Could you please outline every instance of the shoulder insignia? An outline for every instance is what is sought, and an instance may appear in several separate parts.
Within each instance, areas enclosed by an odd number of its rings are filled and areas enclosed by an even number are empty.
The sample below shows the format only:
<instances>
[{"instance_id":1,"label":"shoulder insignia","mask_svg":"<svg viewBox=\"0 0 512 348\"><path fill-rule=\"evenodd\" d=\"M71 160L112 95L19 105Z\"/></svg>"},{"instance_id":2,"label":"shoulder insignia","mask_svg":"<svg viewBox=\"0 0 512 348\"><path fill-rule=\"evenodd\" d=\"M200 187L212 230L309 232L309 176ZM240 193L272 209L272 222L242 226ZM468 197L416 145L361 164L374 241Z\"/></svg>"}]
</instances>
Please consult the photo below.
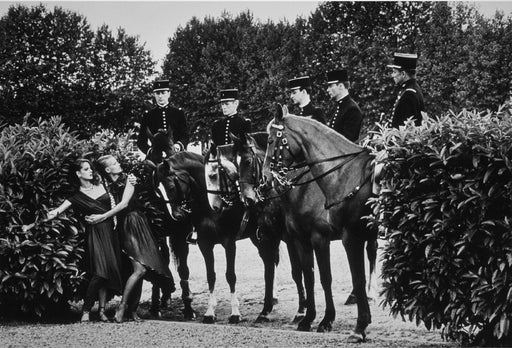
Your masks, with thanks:
<instances>
[{"instance_id":1,"label":"shoulder insignia","mask_svg":"<svg viewBox=\"0 0 512 348\"><path fill-rule=\"evenodd\" d=\"M417 93L417 91L416 90L411 88L408 88L404 91L411 91L415 93Z\"/></svg>"}]
</instances>

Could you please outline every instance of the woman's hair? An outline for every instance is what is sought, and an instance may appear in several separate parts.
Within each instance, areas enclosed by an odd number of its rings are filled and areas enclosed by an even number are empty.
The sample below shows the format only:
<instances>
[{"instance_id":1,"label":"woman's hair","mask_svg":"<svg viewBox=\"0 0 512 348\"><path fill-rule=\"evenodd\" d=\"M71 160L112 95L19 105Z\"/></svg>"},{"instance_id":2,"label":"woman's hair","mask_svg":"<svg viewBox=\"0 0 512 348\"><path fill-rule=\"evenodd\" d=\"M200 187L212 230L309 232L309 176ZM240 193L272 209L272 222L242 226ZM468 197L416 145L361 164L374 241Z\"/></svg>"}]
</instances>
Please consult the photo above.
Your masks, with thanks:
<instances>
[{"instance_id":1,"label":"woman's hair","mask_svg":"<svg viewBox=\"0 0 512 348\"><path fill-rule=\"evenodd\" d=\"M110 155L104 155L98 158L98 159L96 162L97 165L96 168L100 175L103 179L109 179L109 177L106 172L105 169L109 160L116 158L114 156L109 154Z\"/></svg>"},{"instance_id":2,"label":"woman's hair","mask_svg":"<svg viewBox=\"0 0 512 348\"><path fill-rule=\"evenodd\" d=\"M94 171L94 168L89 160L82 158L78 158L80 159L75 160L71 165L69 173L69 182L77 191L80 186L80 181L77 175L76 176L76 172L81 170L82 166L84 163L88 163L93 170ZM93 179L90 181L95 185L99 183L99 178L96 172L94 172L93 173Z\"/></svg>"}]
</instances>

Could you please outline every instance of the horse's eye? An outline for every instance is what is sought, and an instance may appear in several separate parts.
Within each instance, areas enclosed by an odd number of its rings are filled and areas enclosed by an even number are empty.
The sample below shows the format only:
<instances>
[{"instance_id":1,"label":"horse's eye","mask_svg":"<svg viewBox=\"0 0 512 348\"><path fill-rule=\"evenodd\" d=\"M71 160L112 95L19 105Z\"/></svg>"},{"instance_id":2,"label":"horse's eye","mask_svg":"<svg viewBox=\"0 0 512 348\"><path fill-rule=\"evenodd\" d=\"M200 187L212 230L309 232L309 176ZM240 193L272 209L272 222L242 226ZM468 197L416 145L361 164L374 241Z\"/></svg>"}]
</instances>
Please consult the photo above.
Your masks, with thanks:
<instances>
[{"instance_id":1,"label":"horse's eye","mask_svg":"<svg viewBox=\"0 0 512 348\"><path fill-rule=\"evenodd\" d=\"M269 145L273 143L274 142L272 138L271 140L269 137L268 142Z\"/></svg>"}]
</instances>

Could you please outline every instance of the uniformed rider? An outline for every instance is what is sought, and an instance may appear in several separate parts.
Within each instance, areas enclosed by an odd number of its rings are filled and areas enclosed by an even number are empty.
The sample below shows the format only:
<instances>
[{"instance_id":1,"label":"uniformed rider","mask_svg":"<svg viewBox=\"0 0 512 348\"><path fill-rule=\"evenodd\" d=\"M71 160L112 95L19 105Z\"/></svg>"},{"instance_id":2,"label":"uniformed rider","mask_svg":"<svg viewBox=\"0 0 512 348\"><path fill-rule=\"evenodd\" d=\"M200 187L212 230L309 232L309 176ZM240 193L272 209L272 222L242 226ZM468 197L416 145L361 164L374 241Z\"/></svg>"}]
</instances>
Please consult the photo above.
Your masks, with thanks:
<instances>
[{"instance_id":1,"label":"uniformed rider","mask_svg":"<svg viewBox=\"0 0 512 348\"><path fill-rule=\"evenodd\" d=\"M172 138L174 145L176 151L180 151L186 148L188 141L188 132L186 120L183 110L170 105L169 101L170 95L170 86L168 80L158 80L153 83L153 95L157 104L155 108L145 112L141 123L137 141L138 147L145 155L151 146L147 131L154 135L160 129L166 130L172 134Z\"/></svg>"}]
</instances>

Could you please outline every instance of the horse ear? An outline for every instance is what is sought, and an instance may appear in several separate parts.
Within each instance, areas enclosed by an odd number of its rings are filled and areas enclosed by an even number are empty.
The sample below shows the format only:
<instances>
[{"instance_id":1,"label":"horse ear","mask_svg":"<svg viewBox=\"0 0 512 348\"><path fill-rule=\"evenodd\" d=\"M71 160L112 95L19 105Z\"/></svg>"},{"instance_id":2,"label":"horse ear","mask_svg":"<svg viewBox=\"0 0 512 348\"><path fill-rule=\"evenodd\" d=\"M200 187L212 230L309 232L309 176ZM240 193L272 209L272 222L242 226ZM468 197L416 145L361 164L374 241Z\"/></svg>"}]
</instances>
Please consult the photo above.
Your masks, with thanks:
<instances>
[{"instance_id":1,"label":"horse ear","mask_svg":"<svg viewBox=\"0 0 512 348\"><path fill-rule=\"evenodd\" d=\"M217 149L216 145L212 144L211 148L210 149L210 158L216 158L217 156Z\"/></svg>"},{"instance_id":2,"label":"horse ear","mask_svg":"<svg viewBox=\"0 0 512 348\"><path fill-rule=\"evenodd\" d=\"M287 116L288 116L289 113L287 105L282 105L282 117Z\"/></svg>"},{"instance_id":3,"label":"horse ear","mask_svg":"<svg viewBox=\"0 0 512 348\"><path fill-rule=\"evenodd\" d=\"M246 134L245 139L245 143L250 146L253 146L257 144L257 143L255 139L251 134Z\"/></svg>"},{"instance_id":4,"label":"horse ear","mask_svg":"<svg viewBox=\"0 0 512 348\"><path fill-rule=\"evenodd\" d=\"M164 159L162 163L161 164L161 165L163 169L166 173L170 173L171 169L171 167L169 161Z\"/></svg>"},{"instance_id":5,"label":"horse ear","mask_svg":"<svg viewBox=\"0 0 512 348\"><path fill-rule=\"evenodd\" d=\"M274 106L274 119L277 121L281 121L283 116L283 106L279 103L275 103Z\"/></svg>"},{"instance_id":6,"label":"horse ear","mask_svg":"<svg viewBox=\"0 0 512 348\"><path fill-rule=\"evenodd\" d=\"M150 127L146 127L146 133L148 137L151 141L153 144L154 140L154 136L151 132L149 128Z\"/></svg>"}]
</instances>

